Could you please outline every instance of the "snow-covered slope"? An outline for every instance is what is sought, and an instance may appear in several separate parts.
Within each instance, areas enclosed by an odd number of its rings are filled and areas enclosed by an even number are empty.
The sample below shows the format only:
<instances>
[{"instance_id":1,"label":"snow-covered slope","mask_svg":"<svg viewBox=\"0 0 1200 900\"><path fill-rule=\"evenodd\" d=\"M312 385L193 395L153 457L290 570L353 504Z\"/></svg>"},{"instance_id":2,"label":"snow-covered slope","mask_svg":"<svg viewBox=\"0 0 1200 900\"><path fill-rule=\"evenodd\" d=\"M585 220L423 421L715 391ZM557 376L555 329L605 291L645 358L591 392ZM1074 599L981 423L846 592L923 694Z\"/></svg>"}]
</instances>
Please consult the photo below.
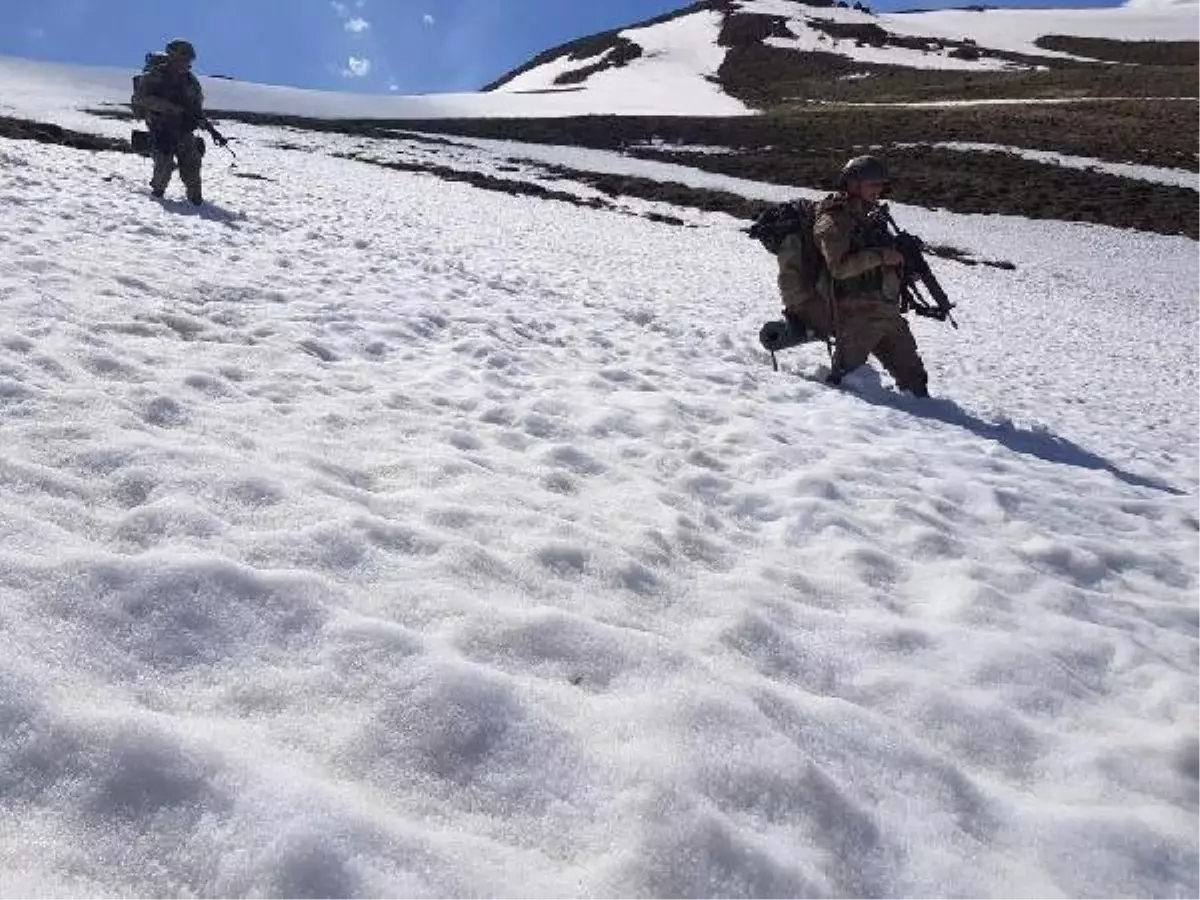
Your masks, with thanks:
<instances>
[{"instance_id":1,"label":"snow-covered slope","mask_svg":"<svg viewBox=\"0 0 1200 900\"><path fill-rule=\"evenodd\" d=\"M542 55L494 84L495 91L504 94L590 94L600 101L650 93L668 113L674 96L682 111L694 109L707 95L714 114L724 114L734 102L713 87L731 44L748 41L801 53L823 53L862 63L922 69L990 71L1028 68L1039 59L1082 59L1035 45L1039 37L1054 35L1132 40L1196 41L1200 35L1200 16L1195 2L1132 5L1098 9L1060 9L948 10L878 14L862 9L800 3L795 0L734 0L700 5L666 19L572 43ZM748 21L767 24L745 27ZM962 52L969 42L971 53Z\"/></svg>"},{"instance_id":2,"label":"snow-covered slope","mask_svg":"<svg viewBox=\"0 0 1200 900\"><path fill-rule=\"evenodd\" d=\"M602 68L585 79L586 92L606 108L620 108L632 96L663 111L683 114L700 112L716 115L746 111L742 105L721 91L716 76L726 52L717 43L724 16L714 10L700 10L691 14L650 26L622 31L618 37L639 47L642 54L626 64L613 68ZM572 71L602 64L615 51L606 49L596 56L575 60L565 56L518 75L499 89L501 95L572 90L570 85L558 85L557 80Z\"/></svg>"},{"instance_id":3,"label":"snow-covered slope","mask_svg":"<svg viewBox=\"0 0 1200 900\"><path fill-rule=\"evenodd\" d=\"M785 19L788 36L767 37L764 41L765 45L803 53L822 52L860 62L923 69L940 69L978 71L1018 69L1022 64L986 55L980 58L962 58L952 55L953 47L947 46L933 50L885 45L875 46L851 38L838 38L830 35L825 29L829 22L842 25L885 27L894 33L913 33L905 30L908 13L891 17L900 21L894 23L868 12L851 9L806 6L786 0L748 0L738 6L746 14L779 16ZM965 36L931 32L928 36L961 40Z\"/></svg>"},{"instance_id":4,"label":"snow-covered slope","mask_svg":"<svg viewBox=\"0 0 1200 900\"><path fill-rule=\"evenodd\" d=\"M707 8L702 5L648 25L636 26L579 44L587 48L581 56L575 45L501 79L494 90L478 93L411 96L343 94L202 78L209 106L216 109L322 118L401 118L424 119L472 117L538 118L598 114L633 115L737 116L754 111L722 89L719 72L729 53L720 36L732 15L784 19L788 36L764 37L763 44L807 53L817 51L861 62L918 68L996 70L1019 68L1019 63L985 54L977 59L957 58L952 43L931 51L891 45L876 46L830 36L823 29L827 24L880 27L891 33L953 42L971 38L979 48L1063 59L1068 55L1038 48L1032 42L1048 33L1128 39L1197 40L1200 24L1195 2L1154 4L1105 9L950 11L877 15L852 9L806 5L790 0L737 0ZM0 57L0 112L21 107L74 108L83 92L99 103L125 104L130 96L132 69L90 69Z\"/></svg>"},{"instance_id":5,"label":"snow-covered slope","mask_svg":"<svg viewBox=\"0 0 1200 900\"><path fill-rule=\"evenodd\" d=\"M691 68L705 54L684 49L675 64L651 74L658 89L646 91L608 90L587 91L579 90L537 94L481 93L408 96L347 94L240 82L217 78L201 78L208 106L213 109L321 118L401 118L424 119L471 117L500 117L531 118L597 114L632 115L736 115L751 112L744 105L724 95ZM131 93L131 78L135 70L78 67L0 56L0 112L32 106L58 109L78 107L84 95L94 103L127 104Z\"/></svg>"},{"instance_id":6,"label":"snow-covered slope","mask_svg":"<svg viewBox=\"0 0 1200 900\"><path fill-rule=\"evenodd\" d=\"M1034 56L1066 56L1037 46L1037 39L1051 34L1128 41L1196 41L1200 35L1200 8L1193 2L1149 4L1093 8L1033 9L994 8L981 10L947 9L913 13L882 14L878 18L884 27L895 33L953 39L972 38L979 46Z\"/></svg>"},{"instance_id":7,"label":"snow-covered slope","mask_svg":"<svg viewBox=\"0 0 1200 900\"><path fill-rule=\"evenodd\" d=\"M678 212L694 229L497 193L331 157L362 141L235 125L242 169L209 157L206 210L146 197L143 159L0 140L0 841L0 894L7 896L902 896L1193 896L1197 891L1197 260L1193 241L1102 228L897 208L897 218L929 239L1016 264L1015 271L935 263L960 308L961 331L915 323L940 399L911 401L864 372L845 393L811 382L821 349L797 351L773 374L754 336L776 307L771 260L726 217ZM3 95L15 113L40 120L67 114L35 105L57 91L52 80ZM478 141L444 151L458 165L499 166L497 147ZM77 71L75 85L93 103L104 89ZM781 188L724 181L724 187L774 196Z\"/></svg>"}]
</instances>

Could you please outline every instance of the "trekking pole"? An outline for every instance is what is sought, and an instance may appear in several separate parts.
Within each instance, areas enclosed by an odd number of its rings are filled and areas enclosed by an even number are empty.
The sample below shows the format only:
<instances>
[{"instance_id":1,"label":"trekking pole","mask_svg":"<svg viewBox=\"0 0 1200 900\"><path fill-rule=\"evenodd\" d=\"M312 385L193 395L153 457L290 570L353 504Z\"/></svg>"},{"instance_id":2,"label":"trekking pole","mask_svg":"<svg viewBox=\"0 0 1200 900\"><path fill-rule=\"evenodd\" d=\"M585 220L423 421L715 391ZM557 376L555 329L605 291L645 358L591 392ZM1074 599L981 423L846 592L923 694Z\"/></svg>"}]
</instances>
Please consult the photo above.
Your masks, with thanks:
<instances>
[{"instance_id":1,"label":"trekking pole","mask_svg":"<svg viewBox=\"0 0 1200 900\"><path fill-rule=\"evenodd\" d=\"M840 343L840 333L841 327L840 314L832 286L826 295L827 310L832 327L832 333L826 337L826 346L830 361L830 378L836 378L835 384L840 382L841 378L837 373L836 350L836 344Z\"/></svg>"}]
</instances>

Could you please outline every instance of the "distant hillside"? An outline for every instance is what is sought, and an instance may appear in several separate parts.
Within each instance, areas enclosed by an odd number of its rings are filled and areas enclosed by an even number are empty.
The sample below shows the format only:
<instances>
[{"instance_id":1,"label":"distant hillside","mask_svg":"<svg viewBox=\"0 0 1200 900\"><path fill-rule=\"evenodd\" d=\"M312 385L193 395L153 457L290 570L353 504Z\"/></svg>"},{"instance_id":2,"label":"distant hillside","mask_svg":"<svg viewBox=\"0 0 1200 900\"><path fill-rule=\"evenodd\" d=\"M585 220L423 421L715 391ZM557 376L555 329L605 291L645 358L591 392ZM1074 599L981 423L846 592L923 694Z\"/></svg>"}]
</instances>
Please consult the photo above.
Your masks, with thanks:
<instances>
[{"instance_id":1,"label":"distant hillside","mask_svg":"<svg viewBox=\"0 0 1200 900\"><path fill-rule=\"evenodd\" d=\"M846 158L868 151L886 156L894 169L893 198L898 202L959 212L1071 220L1198 238L1197 201L1197 5L1193 3L1078 10L972 9L876 14L866 6L818 5L787 0L702 0L674 12L547 50L478 93L405 97L305 91L207 79L205 91L216 117L390 141L397 130L606 150L715 175L791 188L826 189ZM730 191L601 173L573 174L604 197L646 199L749 218L760 206ZM52 92L63 109L77 110L80 73L69 67L0 58L6 104L43 103ZM54 120L73 133L53 133L44 122L0 121L0 133L64 142L90 141L91 115L72 112ZM89 113L127 118L128 74L123 70L86 73L96 92ZM490 189L558 195L553 184L524 185L494 173L476 181ZM421 170L451 181L462 175L422 159Z\"/></svg>"},{"instance_id":2,"label":"distant hillside","mask_svg":"<svg viewBox=\"0 0 1200 900\"><path fill-rule=\"evenodd\" d=\"M630 88L633 81L650 88L664 78L678 83L690 65L694 84L710 83L729 96L757 110L804 100L878 101L1012 97L1195 96L1197 83L1198 27L1195 5L1047 10L1004 10L981 7L875 15L864 2L796 2L792 0L703 0L671 13L551 48L485 86L483 90L528 93L586 90L607 93Z\"/></svg>"}]
</instances>

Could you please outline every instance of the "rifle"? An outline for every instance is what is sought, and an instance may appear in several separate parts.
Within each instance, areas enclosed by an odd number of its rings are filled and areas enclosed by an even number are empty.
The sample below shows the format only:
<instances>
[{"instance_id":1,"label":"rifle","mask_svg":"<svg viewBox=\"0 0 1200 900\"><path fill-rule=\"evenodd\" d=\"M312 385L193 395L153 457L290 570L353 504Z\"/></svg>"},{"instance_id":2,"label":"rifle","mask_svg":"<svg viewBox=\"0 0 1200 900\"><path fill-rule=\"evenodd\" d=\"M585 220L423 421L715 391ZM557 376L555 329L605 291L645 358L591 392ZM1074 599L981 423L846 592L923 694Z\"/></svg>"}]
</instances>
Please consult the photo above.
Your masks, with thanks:
<instances>
[{"instance_id":1,"label":"rifle","mask_svg":"<svg viewBox=\"0 0 1200 900\"><path fill-rule=\"evenodd\" d=\"M917 315L941 321L948 321L956 330L958 326L950 311L955 307L931 270L924 255L925 245L921 238L898 228L886 203L881 205L870 215L884 246L891 246L904 256L903 277L901 287L901 312L913 311ZM919 288L918 283L926 289L932 302L926 299Z\"/></svg>"},{"instance_id":2,"label":"rifle","mask_svg":"<svg viewBox=\"0 0 1200 900\"><path fill-rule=\"evenodd\" d=\"M202 118L199 123L210 135L217 146L227 150L236 160L236 154L229 146L229 141L216 128L207 118Z\"/></svg>"}]
</instances>

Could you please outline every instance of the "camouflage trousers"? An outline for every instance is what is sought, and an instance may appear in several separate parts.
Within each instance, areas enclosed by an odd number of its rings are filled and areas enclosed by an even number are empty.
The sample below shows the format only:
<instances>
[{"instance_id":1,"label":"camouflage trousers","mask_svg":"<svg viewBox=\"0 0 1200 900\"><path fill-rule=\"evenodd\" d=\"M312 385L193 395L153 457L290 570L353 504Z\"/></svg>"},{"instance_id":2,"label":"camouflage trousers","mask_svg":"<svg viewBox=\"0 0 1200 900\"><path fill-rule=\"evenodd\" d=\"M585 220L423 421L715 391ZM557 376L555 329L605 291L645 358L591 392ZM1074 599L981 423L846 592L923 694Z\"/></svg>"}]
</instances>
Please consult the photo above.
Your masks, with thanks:
<instances>
[{"instance_id":1,"label":"camouflage trousers","mask_svg":"<svg viewBox=\"0 0 1200 900\"><path fill-rule=\"evenodd\" d=\"M156 131L151 134L153 169L150 185L155 194L161 195L169 184L177 162L181 180L184 184L188 199L195 204L202 202L201 168L204 151L203 141L190 133L181 134L168 131Z\"/></svg>"},{"instance_id":2,"label":"camouflage trousers","mask_svg":"<svg viewBox=\"0 0 1200 900\"><path fill-rule=\"evenodd\" d=\"M874 355L902 390L924 392L927 386L928 376L910 328L896 304L873 295L842 297L836 301L836 326L837 338L833 369L843 375L865 363L870 355Z\"/></svg>"}]
</instances>

